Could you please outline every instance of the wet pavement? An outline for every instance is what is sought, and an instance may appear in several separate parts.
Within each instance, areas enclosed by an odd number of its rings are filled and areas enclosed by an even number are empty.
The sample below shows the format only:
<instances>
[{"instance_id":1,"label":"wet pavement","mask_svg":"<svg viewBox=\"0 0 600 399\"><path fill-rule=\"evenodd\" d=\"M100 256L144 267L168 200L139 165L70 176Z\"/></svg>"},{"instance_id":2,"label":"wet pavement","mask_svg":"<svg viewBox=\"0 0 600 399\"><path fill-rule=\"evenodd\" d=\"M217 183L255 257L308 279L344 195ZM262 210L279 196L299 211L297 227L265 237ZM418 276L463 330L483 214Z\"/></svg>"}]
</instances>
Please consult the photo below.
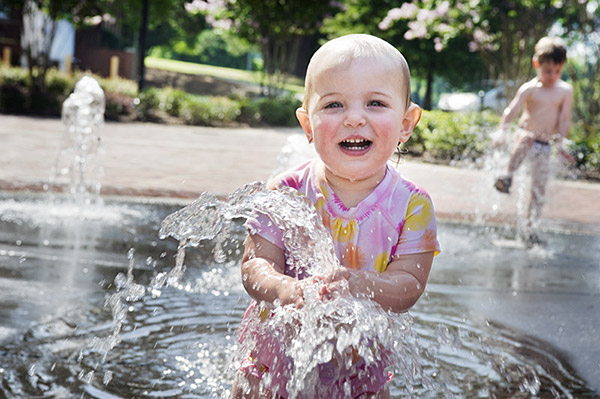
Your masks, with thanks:
<instances>
[{"instance_id":1,"label":"wet pavement","mask_svg":"<svg viewBox=\"0 0 600 399\"><path fill-rule=\"evenodd\" d=\"M501 195L492 188L493 176L479 170L404 161L398 166L402 174L426 188L433 198L439 221L464 223L464 235L441 236L443 251L436 261L430 285L433 293L446 295L470 310L472 317L483 317L542 340L558 350L590 385L600 392L600 258L600 184L575 181L551 181L548 190L548 201L543 214L542 225L549 247L539 252L528 251L513 241L499 236L490 240L480 240L486 231L481 225L513 225L517 218L517 194ZM100 132L103 154L102 193L107 196L133 196L178 198L185 202L206 191L225 196L248 182L267 179L276 167L282 148L301 133L299 129L231 129L145 124L106 123ZM40 191L49 178L63 133L61 120L0 115L0 191ZM485 270L486 259L492 246L510 249L511 257L503 267ZM572 240L574 248L565 245Z\"/></svg>"},{"instance_id":2,"label":"wet pavement","mask_svg":"<svg viewBox=\"0 0 600 399\"><path fill-rule=\"evenodd\" d=\"M276 166L280 151L290 137L301 134L300 128L215 128L134 123L109 123L100 132L104 171L101 181L103 195L122 195L194 198L205 191L221 195L227 195L248 182L267 179ZM399 167L402 174L424 187L432 196L438 217L448 220L467 220L491 223L514 223L517 216L517 194L506 195L498 193L492 188L493 176L482 171L409 161L403 161ZM0 190L41 190L43 183L48 181L63 134L63 126L60 120L0 115ZM544 209L542 222L545 227L596 233L600 233L600 184L563 180L550 182L548 189L548 200Z\"/></svg>"}]
</instances>

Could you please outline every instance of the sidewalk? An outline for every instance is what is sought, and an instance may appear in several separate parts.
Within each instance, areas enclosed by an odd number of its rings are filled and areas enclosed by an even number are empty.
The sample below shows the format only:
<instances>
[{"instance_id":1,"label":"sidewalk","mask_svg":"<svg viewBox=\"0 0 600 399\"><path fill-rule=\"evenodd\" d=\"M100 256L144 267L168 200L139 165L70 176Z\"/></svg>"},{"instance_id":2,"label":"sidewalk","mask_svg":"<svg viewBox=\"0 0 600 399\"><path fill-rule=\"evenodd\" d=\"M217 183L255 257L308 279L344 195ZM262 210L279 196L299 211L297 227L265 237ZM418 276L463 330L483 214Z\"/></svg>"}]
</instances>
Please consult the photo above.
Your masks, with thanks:
<instances>
[{"instance_id":1,"label":"sidewalk","mask_svg":"<svg viewBox=\"0 0 600 399\"><path fill-rule=\"evenodd\" d=\"M101 182L103 195L164 196L192 199L205 191L225 196L248 182L267 179L275 168L282 148L291 136L302 133L299 128L239 129L108 122L99 132L102 142L104 173ZM398 166L402 174L427 189L433 199L439 220L473 221L483 223L512 223L516 222L517 194L506 195L498 193L492 188L493 178L480 171L406 161ZM63 126L61 120L0 115L0 190L39 191L50 175L63 133ZM549 184L547 204L544 209L542 226L550 229L573 230L588 233L600 234L600 184L582 182L554 181Z\"/></svg>"}]
</instances>

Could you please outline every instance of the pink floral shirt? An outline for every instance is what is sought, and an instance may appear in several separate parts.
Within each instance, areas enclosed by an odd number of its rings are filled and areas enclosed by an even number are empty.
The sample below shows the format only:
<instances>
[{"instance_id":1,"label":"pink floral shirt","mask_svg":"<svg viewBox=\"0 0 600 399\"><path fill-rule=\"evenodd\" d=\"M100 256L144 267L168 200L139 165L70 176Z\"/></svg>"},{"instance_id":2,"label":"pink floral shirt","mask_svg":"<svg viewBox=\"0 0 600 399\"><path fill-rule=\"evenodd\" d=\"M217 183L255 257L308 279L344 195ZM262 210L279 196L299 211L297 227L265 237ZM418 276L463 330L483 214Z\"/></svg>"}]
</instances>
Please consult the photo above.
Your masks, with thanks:
<instances>
[{"instance_id":1,"label":"pink floral shirt","mask_svg":"<svg viewBox=\"0 0 600 399\"><path fill-rule=\"evenodd\" d=\"M440 250L438 241L435 215L432 202L427 192L401 176L395 169L388 165L384 178L376 188L354 208L346 208L323 178L318 176L316 159L301 165L297 168L277 177L276 186L288 186L309 197L316 208L333 239L336 254L342 266L369 271L383 272L391 261L398 256L432 251L437 254ZM254 219L248 219L246 226L254 232L283 249L282 232L270 222L267 216L259 215Z\"/></svg>"}]
</instances>

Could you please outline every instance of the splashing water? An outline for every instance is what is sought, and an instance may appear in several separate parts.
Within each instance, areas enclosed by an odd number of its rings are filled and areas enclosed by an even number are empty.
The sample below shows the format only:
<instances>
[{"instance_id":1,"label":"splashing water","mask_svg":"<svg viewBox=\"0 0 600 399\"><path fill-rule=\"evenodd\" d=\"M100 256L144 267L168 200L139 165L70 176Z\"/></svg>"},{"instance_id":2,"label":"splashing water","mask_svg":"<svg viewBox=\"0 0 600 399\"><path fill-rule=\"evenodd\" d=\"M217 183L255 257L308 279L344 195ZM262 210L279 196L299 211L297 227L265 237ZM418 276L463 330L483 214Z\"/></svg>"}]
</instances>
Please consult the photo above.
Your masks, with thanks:
<instances>
[{"instance_id":1,"label":"splashing water","mask_svg":"<svg viewBox=\"0 0 600 399\"><path fill-rule=\"evenodd\" d=\"M276 370L278 361L284 362L281 368L289 398L353 397L352 388L346 377L358 364L361 370L370 371L369 367L383 362L394 376L394 396L450 398L462 391L458 386L480 384L475 380L466 383L459 367L481 367L490 369L488 385L482 384L483 393L495 385L500 390L513 388L534 396L541 392L540 377L547 381L553 379L543 369L504 357L497 358L498 353L492 348L485 349L485 340L480 342L483 350L475 356L469 342L464 349L462 341L470 333L448 328L441 319L433 334L416 325L410 315L387 312L368 298L357 299L348 295L341 295L325 303L317 297L321 282L316 278L305 290L305 305L301 310L290 306L275 306L267 320L261 323L260 312L265 308L262 303L252 309L254 317L246 317L238 329L239 344L228 349L232 359L228 373L234 374L248 356L250 349L263 344L255 338L266 332L277 338L282 345L273 365ZM251 218L257 212L268 214L275 225L283 231L288 267L302 267L312 276L324 275L339 267L330 236L309 200L299 195L292 189L271 191L265 189L262 183L254 183L241 188L224 200L206 192L189 205L169 215L163 220L159 234L161 238L172 237L179 241L175 265L166 272L156 274L147 287L137 284L133 278L133 252L129 252L129 272L118 274L115 280L116 292L106 298L105 305L113 314L112 332L108 337L93 339L92 348L105 355L118 344L128 308L148 292L155 298L161 295L161 290L167 286L178 287L184 275L186 248L198 246L207 239L215 243L214 258L219 263L228 257L227 243L239 219ZM458 370L449 374L440 372L438 363L456 363ZM230 393L221 385L212 392L220 391L221 398L228 398ZM268 383L281 376L267 374L262 381ZM110 373L102 377L105 385L112 377ZM557 382L551 389L565 392Z\"/></svg>"},{"instance_id":2,"label":"splashing water","mask_svg":"<svg viewBox=\"0 0 600 399\"><path fill-rule=\"evenodd\" d=\"M321 283L316 280L305 289L305 306L301 309L277 306L267 322L261 323L260 312L263 306L254 307L255 317L247 318L239 330L245 337L232 362L232 368L237 369L253 347L258 344L255 339L260 333L244 334L249 331L271 331L285 342L281 361L292 359L286 367L287 383L285 387L290 398L319 397L324 395L349 396L350 382L334 385L341 372L349 372L359 359L365 370L372 364L383 361L400 369L400 374L409 387L418 384L440 391L443 387L428 380L421 369L418 338L411 328L412 320L408 315L391 314L369 299L357 299L345 294L326 302L319 300L317 293ZM230 223L233 219L253 217L257 211L269 215L273 223L284 232L283 238L287 259L287 267L306 271L309 276L325 275L334 271L339 265L330 236L310 201L293 190L266 190L261 182L242 187L223 201L206 192L191 204L165 218L161 225L160 238L171 236L180 242L175 266L169 272L157 274L150 285L153 295L158 295L164 285L174 285L182 278L184 271L185 248L199 245L202 240L213 240L216 244L214 253L217 261L225 257L222 244L228 239ZM132 290L139 293L134 284L128 288L121 284L122 289L109 299L116 321L113 332L105 344L96 346L106 350L118 343L122 306L113 307ZM130 281L121 275L119 281Z\"/></svg>"},{"instance_id":3,"label":"splashing water","mask_svg":"<svg viewBox=\"0 0 600 399\"><path fill-rule=\"evenodd\" d=\"M74 204L79 210L87 206L99 204L101 200L99 195L101 186L99 181L103 171L100 162L100 139L98 135L98 130L104 122L105 100L104 93L97 81L89 76L85 76L77 82L74 92L63 102L62 113L62 121L66 128L50 179L48 188L51 192L56 191L63 191L68 194L70 202Z\"/></svg>"}]
</instances>

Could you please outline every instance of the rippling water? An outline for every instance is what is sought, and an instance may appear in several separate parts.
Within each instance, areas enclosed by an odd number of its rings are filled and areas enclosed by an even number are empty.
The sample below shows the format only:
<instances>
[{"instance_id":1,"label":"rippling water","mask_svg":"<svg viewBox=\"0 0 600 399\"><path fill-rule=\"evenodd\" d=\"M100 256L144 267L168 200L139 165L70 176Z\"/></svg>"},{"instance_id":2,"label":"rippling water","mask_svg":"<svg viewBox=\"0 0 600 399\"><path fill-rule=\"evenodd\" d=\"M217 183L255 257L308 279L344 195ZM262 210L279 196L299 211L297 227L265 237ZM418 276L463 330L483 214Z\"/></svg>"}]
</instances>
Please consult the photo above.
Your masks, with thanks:
<instances>
[{"instance_id":1,"label":"rippling water","mask_svg":"<svg viewBox=\"0 0 600 399\"><path fill-rule=\"evenodd\" d=\"M235 331L250 300L240 282L239 263L244 229L235 222L223 263L215 261L210 242L187 250L185 274L178 284L161 288L160 294L149 289L140 300L125 302L120 341L105 354L92 345L94 339L108 337L114 330L114 316L104 304L116 291L114 280L119 273L126 275L130 262L128 250L134 248L132 276L138 284L148 285L158 273L172 269L178 244L172 239L158 240L158 228L163 217L177 209L177 204L106 204L110 217L108 222L102 218L56 223L25 221L4 211L0 228L0 334L0 397L35 398L226 398L232 382L231 359L237 349ZM436 265L444 281L456 281L451 263L462 261L458 253L446 261L436 261L432 275L432 287L412 311L412 328L418 338L424 377L444 383L448 391L444 393L428 391L417 381L407 381L398 373L392 383L392 396L481 398L542 397L596 397L552 348L542 342L518 334L503 326L474 318L445 290L436 288ZM456 239L464 233L460 227L441 224L440 235ZM497 247L497 251L512 257L513 252ZM476 276L472 279L467 285L476 284Z\"/></svg>"}]
</instances>

